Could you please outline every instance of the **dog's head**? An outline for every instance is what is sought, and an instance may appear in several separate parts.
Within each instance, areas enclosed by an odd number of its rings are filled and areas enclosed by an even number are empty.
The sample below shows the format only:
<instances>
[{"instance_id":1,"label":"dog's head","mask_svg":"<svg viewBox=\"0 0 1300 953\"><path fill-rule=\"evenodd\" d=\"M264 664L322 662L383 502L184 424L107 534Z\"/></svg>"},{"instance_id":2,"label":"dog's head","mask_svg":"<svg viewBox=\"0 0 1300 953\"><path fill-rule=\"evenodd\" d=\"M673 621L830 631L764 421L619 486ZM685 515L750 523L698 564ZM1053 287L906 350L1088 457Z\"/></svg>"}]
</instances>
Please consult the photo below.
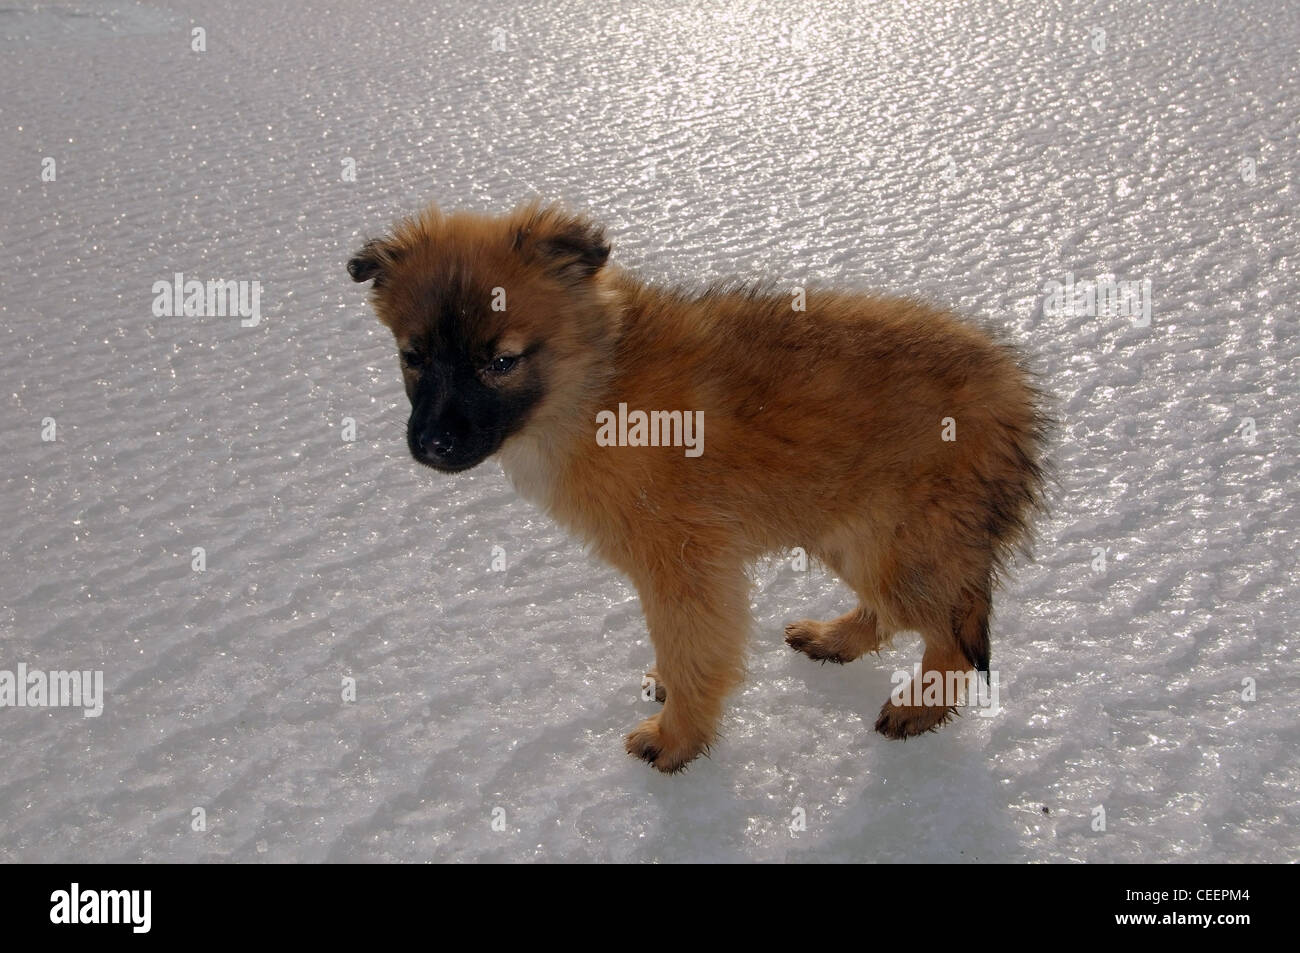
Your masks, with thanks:
<instances>
[{"instance_id":1,"label":"dog's head","mask_svg":"<svg viewBox=\"0 0 1300 953\"><path fill-rule=\"evenodd\" d=\"M584 218L534 203L501 218L465 213L444 214L433 208L398 224L389 237L367 242L346 265L354 282L373 281L371 299L378 316L396 338L405 388L412 407L407 430L408 447L417 461L447 473L471 468L496 452L506 440L543 418L548 408L559 413L609 359L619 322L602 274L610 249L600 228Z\"/></svg>"}]
</instances>

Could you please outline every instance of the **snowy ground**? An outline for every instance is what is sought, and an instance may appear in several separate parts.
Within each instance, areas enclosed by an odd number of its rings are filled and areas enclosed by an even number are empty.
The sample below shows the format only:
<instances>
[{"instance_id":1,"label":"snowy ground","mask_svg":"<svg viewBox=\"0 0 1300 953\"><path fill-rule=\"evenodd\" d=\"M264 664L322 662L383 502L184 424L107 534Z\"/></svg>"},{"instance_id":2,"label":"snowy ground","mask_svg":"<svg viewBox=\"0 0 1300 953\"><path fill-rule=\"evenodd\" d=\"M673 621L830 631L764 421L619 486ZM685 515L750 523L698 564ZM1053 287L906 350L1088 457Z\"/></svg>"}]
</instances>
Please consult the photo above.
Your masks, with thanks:
<instances>
[{"instance_id":1,"label":"snowy ground","mask_svg":"<svg viewBox=\"0 0 1300 953\"><path fill-rule=\"evenodd\" d=\"M0 669L103 669L107 694L102 718L63 708L0 708L0 860L580 860L1275 861L1300 859L1297 491L1299 7L1280 3L1107 2L535 3L19 3L0 9L2 220ZM342 267L360 238L427 200L501 211L535 192L588 208L609 225L618 260L656 279L761 275L916 293L1004 323L1029 351L1059 399L1058 490L1036 554L1000 595L993 642L1004 710L902 745L870 731L892 671L920 658L915 641L842 669L810 663L781 644L784 621L842 612L850 594L826 574L775 561L758 568L751 680L731 705L722 746L680 778L662 777L622 753L622 735L653 709L638 694L651 646L631 587L515 496L496 464L444 479L409 462L401 438L406 409L391 343ZM154 316L152 284L175 274L262 281L262 319ZM1066 275L1152 281L1153 321L1043 313L1043 285ZM206 573L191 571L193 547L206 549ZM191 50L191 28L205 29L206 52ZM357 701L341 700L343 678L356 679Z\"/></svg>"}]
</instances>

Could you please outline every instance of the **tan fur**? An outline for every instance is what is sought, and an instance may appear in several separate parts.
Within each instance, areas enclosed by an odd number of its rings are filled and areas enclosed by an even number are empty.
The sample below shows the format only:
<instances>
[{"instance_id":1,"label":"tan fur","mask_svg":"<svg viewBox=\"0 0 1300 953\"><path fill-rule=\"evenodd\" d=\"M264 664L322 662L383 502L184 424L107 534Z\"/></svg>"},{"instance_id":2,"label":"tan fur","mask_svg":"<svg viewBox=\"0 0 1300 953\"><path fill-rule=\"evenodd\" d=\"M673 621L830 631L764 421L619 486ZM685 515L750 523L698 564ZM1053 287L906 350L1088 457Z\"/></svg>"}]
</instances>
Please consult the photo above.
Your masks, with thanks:
<instances>
[{"instance_id":1,"label":"tan fur","mask_svg":"<svg viewBox=\"0 0 1300 953\"><path fill-rule=\"evenodd\" d=\"M457 277L487 293L500 286L509 296L505 313L482 312L483 335L545 342L528 379L542 382L546 393L522 430L506 441L498 457L517 488L634 581L641 598L666 699L663 711L642 722L627 738L627 750L667 772L680 769L714 743L725 700L741 679L750 618L747 568L757 557L801 547L833 569L859 597L859 608L829 623L806 621L787 626L787 642L813 658L844 662L878 649L899 630L919 631L925 642L924 671L987 669L990 599L1000 562L1022 541L1040 494L1039 458L1045 423L1016 352L951 314L914 301L835 291L809 291L805 312L792 310L792 295L735 285L695 294L651 286L611 264L563 282L545 273L529 249L553 234L600 235L598 227L558 209L532 205L501 218L431 211L401 225L379 251L387 271L372 301L401 346L423 326L422 288ZM596 445L596 414L624 402L631 409L704 411L705 453L692 459L679 447L604 447ZM938 708L883 708L876 728L889 737L907 737L943 724L955 699ZM956 441L941 440L945 417L956 421Z\"/></svg>"}]
</instances>

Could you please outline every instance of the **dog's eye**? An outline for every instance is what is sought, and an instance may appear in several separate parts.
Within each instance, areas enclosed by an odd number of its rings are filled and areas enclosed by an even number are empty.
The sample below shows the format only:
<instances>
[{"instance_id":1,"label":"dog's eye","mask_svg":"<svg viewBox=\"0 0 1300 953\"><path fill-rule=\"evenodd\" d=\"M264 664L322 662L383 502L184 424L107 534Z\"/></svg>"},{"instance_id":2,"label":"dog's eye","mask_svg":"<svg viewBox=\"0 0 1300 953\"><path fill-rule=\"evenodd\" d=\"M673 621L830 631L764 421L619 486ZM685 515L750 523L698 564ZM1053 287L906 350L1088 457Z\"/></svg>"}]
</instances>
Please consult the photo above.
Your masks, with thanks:
<instances>
[{"instance_id":1,"label":"dog's eye","mask_svg":"<svg viewBox=\"0 0 1300 953\"><path fill-rule=\"evenodd\" d=\"M493 360L489 366L489 370L495 374L502 375L507 373L514 368L520 357L513 355L500 355Z\"/></svg>"},{"instance_id":2,"label":"dog's eye","mask_svg":"<svg viewBox=\"0 0 1300 953\"><path fill-rule=\"evenodd\" d=\"M406 366L413 369L418 367L420 363L419 355L415 352L410 350L405 350L401 352L401 360Z\"/></svg>"}]
</instances>

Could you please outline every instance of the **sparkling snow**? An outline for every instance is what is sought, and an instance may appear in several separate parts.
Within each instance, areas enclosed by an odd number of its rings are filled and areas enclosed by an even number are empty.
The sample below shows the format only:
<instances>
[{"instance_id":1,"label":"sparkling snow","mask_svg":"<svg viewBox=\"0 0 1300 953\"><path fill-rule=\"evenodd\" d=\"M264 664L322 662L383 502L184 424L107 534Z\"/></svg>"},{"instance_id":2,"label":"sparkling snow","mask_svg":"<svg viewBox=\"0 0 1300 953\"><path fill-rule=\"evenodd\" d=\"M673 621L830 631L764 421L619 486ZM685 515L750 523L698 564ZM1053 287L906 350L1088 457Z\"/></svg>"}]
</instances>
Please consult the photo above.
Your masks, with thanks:
<instances>
[{"instance_id":1,"label":"sparkling snow","mask_svg":"<svg viewBox=\"0 0 1300 953\"><path fill-rule=\"evenodd\" d=\"M0 860L191 861L489 860L1300 861L1300 660L1297 656L1298 186L1300 6L1276 3L1104 2L542 3L91 3L11 3L0 15L2 219L0 668L103 670L103 717L67 708L0 708ZM362 238L426 201L501 211L534 194L566 200L607 222L618 261L658 280L758 276L914 293L1005 325L1058 396L1057 485L1036 553L998 596L993 645L1003 710L901 745L870 730L894 671L920 659L917 639L844 668L816 665L782 645L783 622L843 612L851 596L834 578L775 559L757 568L750 680L729 708L722 745L681 777L665 778L623 754L622 735L655 708L638 694L652 651L632 588L515 495L496 464L443 479L408 460L395 351L343 266ZM152 285L175 275L262 282L260 324L229 317L154 317ZM1042 306L1047 282L1149 279L1153 320L1057 313Z\"/></svg>"}]
</instances>

